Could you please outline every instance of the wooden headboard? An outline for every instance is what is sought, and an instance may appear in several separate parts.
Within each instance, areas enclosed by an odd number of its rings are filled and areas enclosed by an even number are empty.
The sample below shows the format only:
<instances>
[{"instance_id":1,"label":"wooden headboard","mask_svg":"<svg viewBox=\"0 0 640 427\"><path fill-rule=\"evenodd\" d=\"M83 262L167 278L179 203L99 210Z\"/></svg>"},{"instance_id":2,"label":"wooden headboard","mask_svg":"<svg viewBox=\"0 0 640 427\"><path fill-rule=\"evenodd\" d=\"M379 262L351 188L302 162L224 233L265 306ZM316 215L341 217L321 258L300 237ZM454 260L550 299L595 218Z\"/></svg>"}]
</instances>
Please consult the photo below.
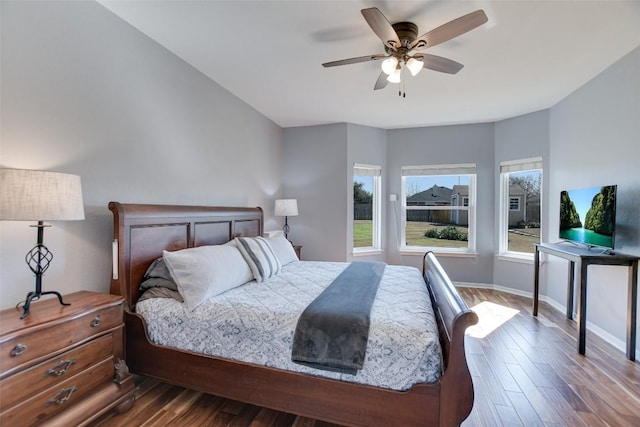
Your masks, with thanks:
<instances>
[{"instance_id":1,"label":"wooden headboard","mask_svg":"<svg viewBox=\"0 0 640 427\"><path fill-rule=\"evenodd\" d=\"M132 311L140 295L139 286L146 269L154 260L162 255L163 250L171 251L205 245L223 244L238 236L259 236L263 234L263 212L261 208L184 206L137 204L123 204L111 201L108 206L114 217L113 268L110 293L123 296L127 299L127 308Z\"/></svg>"}]
</instances>

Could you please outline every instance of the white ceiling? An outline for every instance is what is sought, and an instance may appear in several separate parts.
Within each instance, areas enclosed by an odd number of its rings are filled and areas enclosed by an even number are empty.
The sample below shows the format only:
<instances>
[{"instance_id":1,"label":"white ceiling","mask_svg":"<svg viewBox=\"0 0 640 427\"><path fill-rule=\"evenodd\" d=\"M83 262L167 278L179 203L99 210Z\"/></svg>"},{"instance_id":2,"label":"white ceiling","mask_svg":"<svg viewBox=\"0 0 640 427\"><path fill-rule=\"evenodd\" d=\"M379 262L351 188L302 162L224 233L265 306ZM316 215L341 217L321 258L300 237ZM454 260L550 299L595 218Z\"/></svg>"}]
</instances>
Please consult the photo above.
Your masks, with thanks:
<instances>
[{"instance_id":1,"label":"white ceiling","mask_svg":"<svg viewBox=\"0 0 640 427\"><path fill-rule=\"evenodd\" d=\"M640 44L640 1L570 1L369 1L361 0L339 1L218 1L99 0L103 5L282 127L287 127L339 122L348 122L388 129L395 128L494 121L551 107ZM489 22L453 40L423 51L452 59L466 66L453 76L424 69L417 77L406 77L406 98L398 97L398 85L390 84L383 90L374 91L373 86L380 72L378 61L328 68L321 67L323 62L384 52L382 44L361 15L360 9L377 6L391 23L408 20L418 25L419 35L473 10L484 9Z\"/></svg>"}]
</instances>

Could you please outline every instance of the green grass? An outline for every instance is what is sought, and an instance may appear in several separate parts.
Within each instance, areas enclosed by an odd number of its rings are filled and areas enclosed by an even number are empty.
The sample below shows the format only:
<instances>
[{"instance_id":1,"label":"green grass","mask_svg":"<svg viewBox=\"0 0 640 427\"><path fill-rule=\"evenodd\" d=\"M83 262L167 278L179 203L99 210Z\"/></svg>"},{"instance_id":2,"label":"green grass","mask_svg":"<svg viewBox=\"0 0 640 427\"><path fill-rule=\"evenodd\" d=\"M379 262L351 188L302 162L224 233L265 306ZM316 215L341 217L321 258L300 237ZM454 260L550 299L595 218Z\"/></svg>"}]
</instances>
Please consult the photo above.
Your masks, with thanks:
<instances>
[{"instance_id":1,"label":"green grass","mask_svg":"<svg viewBox=\"0 0 640 427\"><path fill-rule=\"evenodd\" d=\"M452 247L457 248L463 248L467 247L468 242L430 238L425 237L424 234L429 228L443 229L445 226L422 222L407 221L406 246ZM529 228L527 229L518 229L509 233L509 250L518 252L533 253L534 249L533 243L540 242L540 228ZM353 247L368 247L372 245L372 234L373 232L372 221L368 220L356 220L353 227L354 243ZM467 227L457 227L461 232L468 233Z\"/></svg>"},{"instance_id":2,"label":"green grass","mask_svg":"<svg viewBox=\"0 0 640 427\"><path fill-rule=\"evenodd\" d=\"M354 220L353 229L353 248L362 247L368 247L372 246L373 236L373 228L371 220Z\"/></svg>"},{"instance_id":3,"label":"green grass","mask_svg":"<svg viewBox=\"0 0 640 427\"><path fill-rule=\"evenodd\" d=\"M533 243L540 243L540 228L527 228L525 229L514 229L509 231L508 236L508 250L513 251L527 253L534 253L534 247Z\"/></svg>"}]
</instances>

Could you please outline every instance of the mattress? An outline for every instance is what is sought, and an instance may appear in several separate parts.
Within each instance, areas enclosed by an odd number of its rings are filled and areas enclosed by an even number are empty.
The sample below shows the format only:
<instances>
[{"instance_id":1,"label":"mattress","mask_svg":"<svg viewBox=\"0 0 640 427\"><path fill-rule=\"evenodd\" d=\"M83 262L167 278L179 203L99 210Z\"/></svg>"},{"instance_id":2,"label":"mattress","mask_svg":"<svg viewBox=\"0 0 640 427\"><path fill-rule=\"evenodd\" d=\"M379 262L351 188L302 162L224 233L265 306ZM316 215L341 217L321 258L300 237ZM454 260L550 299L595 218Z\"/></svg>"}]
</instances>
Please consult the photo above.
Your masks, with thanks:
<instances>
[{"instance_id":1,"label":"mattress","mask_svg":"<svg viewBox=\"0 0 640 427\"><path fill-rule=\"evenodd\" d=\"M279 274L261 283L250 282L211 298L191 312L183 303L171 298L151 298L137 303L136 310L147 322L149 338L156 344L254 364L401 391L410 389L414 384L436 382L442 373L442 359L437 326L427 289L418 269L412 267L387 265L371 310L371 322L364 367L355 375L325 371L297 364L291 361L291 352L294 333L298 318L307 305L347 267L348 263L297 261L284 266Z\"/></svg>"}]
</instances>

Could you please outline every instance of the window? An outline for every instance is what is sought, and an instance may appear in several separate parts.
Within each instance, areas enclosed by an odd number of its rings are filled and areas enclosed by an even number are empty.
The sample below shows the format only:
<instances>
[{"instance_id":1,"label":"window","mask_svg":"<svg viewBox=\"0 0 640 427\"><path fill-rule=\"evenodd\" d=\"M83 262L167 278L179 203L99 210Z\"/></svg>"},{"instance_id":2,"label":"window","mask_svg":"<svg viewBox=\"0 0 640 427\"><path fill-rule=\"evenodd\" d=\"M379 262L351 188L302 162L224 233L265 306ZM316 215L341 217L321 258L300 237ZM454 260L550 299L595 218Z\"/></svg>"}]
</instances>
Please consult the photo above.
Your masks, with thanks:
<instances>
[{"instance_id":1,"label":"window","mask_svg":"<svg viewBox=\"0 0 640 427\"><path fill-rule=\"evenodd\" d=\"M463 253L475 251L475 198L476 164L455 164L448 165L410 166L402 167L402 234L401 249L409 251L414 250L423 252L428 249L446 252L459 252Z\"/></svg>"},{"instance_id":2,"label":"window","mask_svg":"<svg viewBox=\"0 0 640 427\"><path fill-rule=\"evenodd\" d=\"M504 255L531 258L534 251L534 243L540 242L541 195L542 183L542 158L537 158L500 162L500 215L499 254Z\"/></svg>"},{"instance_id":3,"label":"window","mask_svg":"<svg viewBox=\"0 0 640 427\"><path fill-rule=\"evenodd\" d=\"M369 165L355 164L353 174L353 246L354 252L362 252L381 249L381 167Z\"/></svg>"}]
</instances>

